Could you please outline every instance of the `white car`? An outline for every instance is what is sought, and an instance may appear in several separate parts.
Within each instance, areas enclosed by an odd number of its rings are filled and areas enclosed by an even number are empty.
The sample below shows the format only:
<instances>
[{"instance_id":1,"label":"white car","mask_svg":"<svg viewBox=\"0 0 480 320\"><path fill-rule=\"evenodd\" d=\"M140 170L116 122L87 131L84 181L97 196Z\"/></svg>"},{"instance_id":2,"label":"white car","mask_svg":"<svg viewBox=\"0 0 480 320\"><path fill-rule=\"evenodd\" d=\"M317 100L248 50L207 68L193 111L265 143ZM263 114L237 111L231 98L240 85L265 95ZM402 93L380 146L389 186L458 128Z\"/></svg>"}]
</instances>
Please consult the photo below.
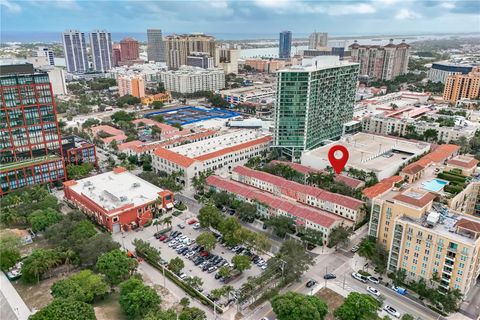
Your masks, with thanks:
<instances>
[{"instance_id":1,"label":"white car","mask_svg":"<svg viewBox=\"0 0 480 320\"><path fill-rule=\"evenodd\" d=\"M187 276L185 273L181 273L183 274L180 274L179 278L183 280L184 280L188 277Z\"/></svg>"},{"instance_id":2,"label":"white car","mask_svg":"<svg viewBox=\"0 0 480 320\"><path fill-rule=\"evenodd\" d=\"M178 243L176 242L178 241L174 240L172 241L167 245L170 247L172 247Z\"/></svg>"},{"instance_id":3,"label":"white car","mask_svg":"<svg viewBox=\"0 0 480 320\"><path fill-rule=\"evenodd\" d=\"M379 297L380 296L380 292L376 289L370 286L368 286L366 290L371 294L377 297Z\"/></svg>"},{"instance_id":4,"label":"white car","mask_svg":"<svg viewBox=\"0 0 480 320\"><path fill-rule=\"evenodd\" d=\"M385 305L384 310L391 315L397 318L400 318L400 314L397 310L392 307L388 305Z\"/></svg>"},{"instance_id":5,"label":"white car","mask_svg":"<svg viewBox=\"0 0 480 320\"><path fill-rule=\"evenodd\" d=\"M369 276L367 277L368 281L369 281L376 284L379 284L379 279L376 278L372 276Z\"/></svg>"},{"instance_id":6,"label":"white car","mask_svg":"<svg viewBox=\"0 0 480 320\"><path fill-rule=\"evenodd\" d=\"M364 276L363 276L356 272L352 272L352 274L351 274L353 278L360 281L364 283L367 283L367 278Z\"/></svg>"},{"instance_id":7,"label":"white car","mask_svg":"<svg viewBox=\"0 0 480 320\"><path fill-rule=\"evenodd\" d=\"M266 270L267 269L267 265L265 265L267 264L263 265L260 267L262 270Z\"/></svg>"},{"instance_id":8,"label":"white car","mask_svg":"<svg viewBox=\"0 0 480 320\"><path fill-rule=\"evenodd\" d=\"M199 229L201 227L200 224L201 223L196 223L193 225L193 229Z\"/></svg>"}]
</instances>

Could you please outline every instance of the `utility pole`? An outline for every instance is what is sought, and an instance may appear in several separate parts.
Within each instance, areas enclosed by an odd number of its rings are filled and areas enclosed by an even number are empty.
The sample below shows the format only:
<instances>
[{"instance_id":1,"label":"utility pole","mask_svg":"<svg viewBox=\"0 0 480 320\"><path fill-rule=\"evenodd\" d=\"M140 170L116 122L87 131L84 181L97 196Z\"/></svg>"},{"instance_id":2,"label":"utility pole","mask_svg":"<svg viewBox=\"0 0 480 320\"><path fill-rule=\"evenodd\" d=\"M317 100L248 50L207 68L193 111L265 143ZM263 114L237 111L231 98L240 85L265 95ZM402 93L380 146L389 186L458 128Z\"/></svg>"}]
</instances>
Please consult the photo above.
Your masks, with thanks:
<instances>
[{"instance_id":1,"label":"utility pole","mask_svg":"<svg viewBox=\"0 0 480 320\"><path fill-rule=\"evenodd\" d=\"M326 268L324 269L326 269L324 277L325 281L325 288L327 288L327 280L326 276L328 272L328 266L326 266Z\"/></svg>"}]
</instances>

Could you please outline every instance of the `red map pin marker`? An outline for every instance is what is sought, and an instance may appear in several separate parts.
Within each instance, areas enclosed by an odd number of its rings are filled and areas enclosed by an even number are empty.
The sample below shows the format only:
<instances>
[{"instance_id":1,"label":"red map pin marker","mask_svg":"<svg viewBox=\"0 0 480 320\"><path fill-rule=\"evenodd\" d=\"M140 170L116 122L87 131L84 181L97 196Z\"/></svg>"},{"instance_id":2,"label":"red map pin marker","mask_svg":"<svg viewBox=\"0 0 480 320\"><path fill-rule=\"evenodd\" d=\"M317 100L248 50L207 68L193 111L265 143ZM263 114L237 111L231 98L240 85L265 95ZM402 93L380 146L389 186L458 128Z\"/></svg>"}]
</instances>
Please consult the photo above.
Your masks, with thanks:
<instances>
[{"instance_id":1,"label":"red map pin marker","mask_svg":"<svg viewBox=\"0 0 480 320\"><path fill-rule=\"evenodd\" d=\"M328 153L328 158L330 163L334 169L337 174L340 174L343 169L345 166L349 158L349 153L347 149L344 146L340 145L336 145L332 147L331 147ZM337 158L336 159L335 154L339 150L342 154L341 158Z\"/></svg>"}]
</instances>

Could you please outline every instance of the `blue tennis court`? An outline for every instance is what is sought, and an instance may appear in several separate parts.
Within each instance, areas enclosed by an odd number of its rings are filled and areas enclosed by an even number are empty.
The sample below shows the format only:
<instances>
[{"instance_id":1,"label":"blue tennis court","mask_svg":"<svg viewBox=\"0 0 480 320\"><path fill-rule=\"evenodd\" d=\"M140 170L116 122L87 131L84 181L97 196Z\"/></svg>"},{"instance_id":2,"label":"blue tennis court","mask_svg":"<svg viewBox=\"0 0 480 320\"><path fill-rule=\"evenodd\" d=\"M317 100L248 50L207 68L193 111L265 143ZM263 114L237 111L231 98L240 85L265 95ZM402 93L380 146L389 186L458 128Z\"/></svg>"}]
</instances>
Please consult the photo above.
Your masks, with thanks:
<instances>
[{"instance_id":1,"label":"blue tennis court","mask_svg":"<svg viewBox=\"0 0 480 320\"><path fill-rule=\"evenodd\" d=\"M185 125L193 123L207 120L212 119L226 119L234 117L239 116L239 114L235 112L229 110L214 108L202 108L191 106L174 109L149 113L145 115L146 118L150 118L157 115L162 115L166 123L171 124L177 123L181 125Z\"/></svg>"}]
</instances>

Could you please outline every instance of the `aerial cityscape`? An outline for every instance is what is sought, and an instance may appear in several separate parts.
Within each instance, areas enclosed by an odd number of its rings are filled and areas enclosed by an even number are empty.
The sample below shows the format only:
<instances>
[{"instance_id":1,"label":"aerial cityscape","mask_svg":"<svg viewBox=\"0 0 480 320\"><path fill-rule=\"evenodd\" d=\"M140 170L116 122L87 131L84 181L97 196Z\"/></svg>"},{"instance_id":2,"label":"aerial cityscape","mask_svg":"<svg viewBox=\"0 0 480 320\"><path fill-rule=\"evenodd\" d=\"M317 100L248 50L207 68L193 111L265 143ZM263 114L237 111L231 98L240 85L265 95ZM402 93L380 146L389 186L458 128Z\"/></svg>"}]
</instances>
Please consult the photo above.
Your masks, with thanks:
<instances>
[{"instance_id":1,"label":"aerial cityscape","mask_svg":"<svg viewBox=\"0 0 480 320\"><path fill-rule=\"evenodd\" d=\"M451 0L412 1L388 0L329 1L281 0L144 0L0 0L0 253L0 320L17 320L476 320L480 319L480 41L480 4L475 1Z\"/></svg>"}]
</instances>

